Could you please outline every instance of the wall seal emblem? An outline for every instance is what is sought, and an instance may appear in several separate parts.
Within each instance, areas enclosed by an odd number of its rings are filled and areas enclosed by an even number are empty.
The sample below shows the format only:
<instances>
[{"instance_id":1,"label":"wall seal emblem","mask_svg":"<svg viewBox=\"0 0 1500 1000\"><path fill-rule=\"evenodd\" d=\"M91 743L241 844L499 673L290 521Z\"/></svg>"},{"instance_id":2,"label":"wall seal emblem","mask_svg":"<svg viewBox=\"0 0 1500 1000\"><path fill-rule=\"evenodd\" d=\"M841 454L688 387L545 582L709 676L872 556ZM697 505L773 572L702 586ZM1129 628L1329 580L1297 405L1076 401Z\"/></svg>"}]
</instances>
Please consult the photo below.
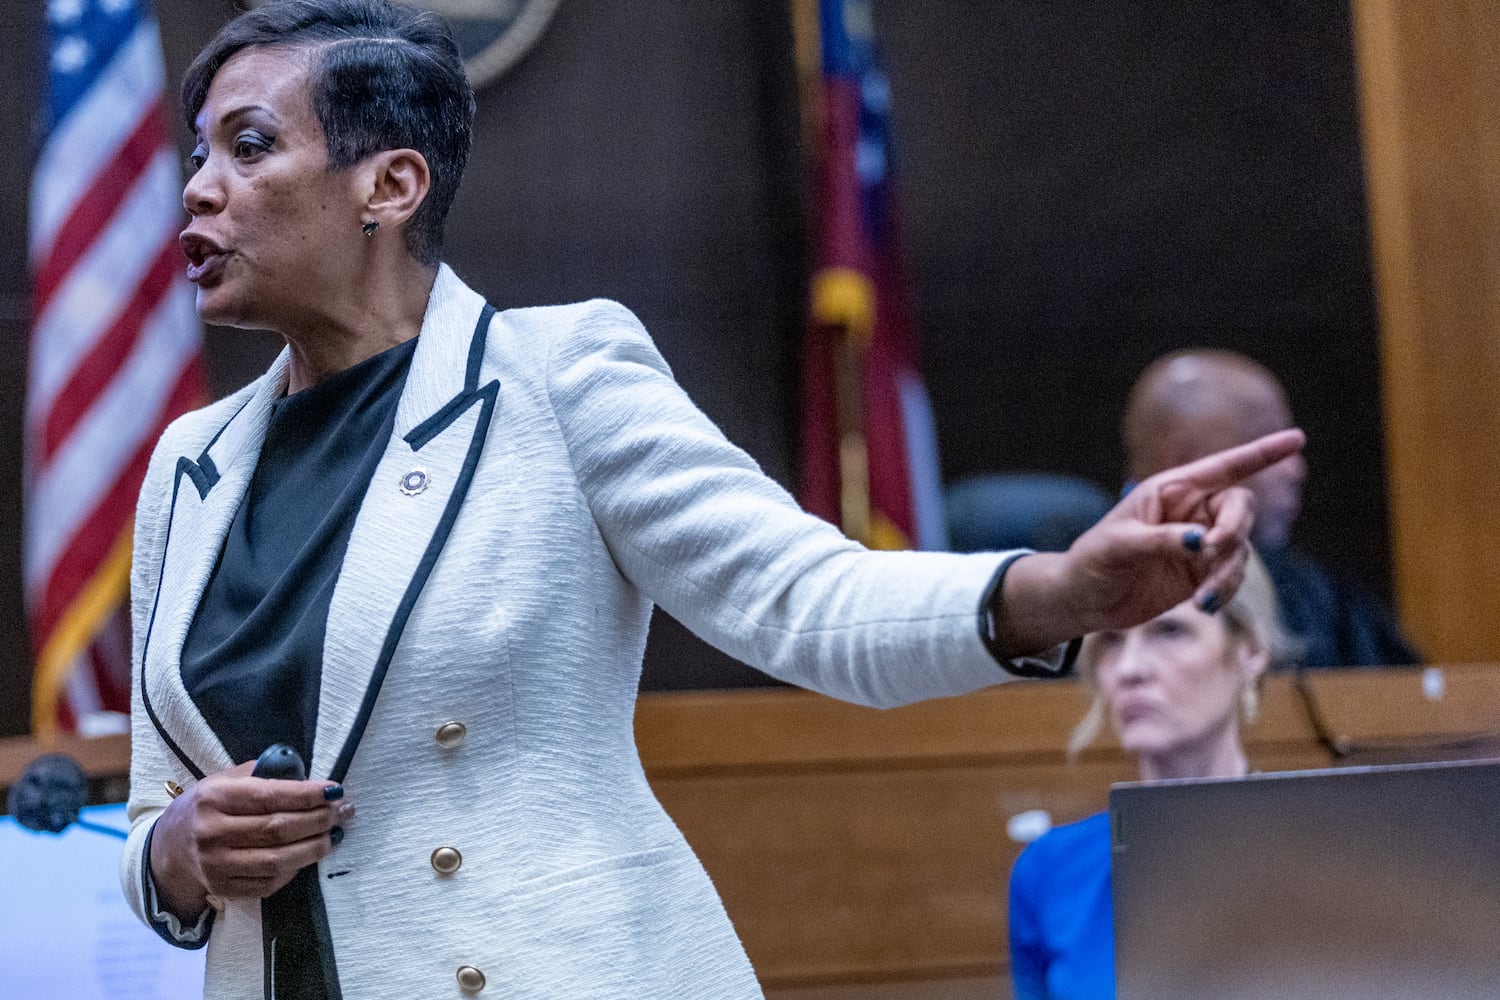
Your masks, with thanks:
<instances>
[{"instance_id":1,"label":"wall seal emblem","mask_svg":"<svg viewBox=\"0 0 1500 1000\"><path fill-rule=\"evenodd\" d=\"M399 0L405 4L436 12L448 22L461 52L471 84L477 89L497 78L517 63L537 43L562 0ZM264 0L251 0L253 6Z\"/></svg>"}]
</instances>

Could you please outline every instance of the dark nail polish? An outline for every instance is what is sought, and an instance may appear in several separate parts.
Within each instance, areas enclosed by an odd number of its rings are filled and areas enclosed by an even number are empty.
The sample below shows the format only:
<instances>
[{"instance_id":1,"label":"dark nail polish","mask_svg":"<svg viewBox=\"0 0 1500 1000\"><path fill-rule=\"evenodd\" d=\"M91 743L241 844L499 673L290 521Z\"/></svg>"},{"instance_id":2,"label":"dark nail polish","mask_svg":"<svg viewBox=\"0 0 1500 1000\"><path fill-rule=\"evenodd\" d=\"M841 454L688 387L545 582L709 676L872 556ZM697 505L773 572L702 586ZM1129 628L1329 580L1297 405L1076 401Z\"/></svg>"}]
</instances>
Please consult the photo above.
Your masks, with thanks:
<instances>
[{"instance_id":1,"label":"dark nail polish","mask_svg":"<svg viewBox=\"0 0 1500 1000\"><path fill-rule=\"evenodd\" d=\"M340 799L344 796L345 792L342 785L331 785L325 786L323 790L323 797L328 801L336 801Z\"/></svg>"},{"instance_id":2,"label":"dark nail polish","mask_svg":"<svg viewBox=\"0 0 1500 1000\"><path fill-rule=\"evenodd\" d=\"M1184 533L1182 541L1185 548L1189 551L1195 553L1202 550L1204 537L1202 531L1195 529L1190 529Z\"/></svg>"},{"instance_id":3,"label":"dark nail polish","mask_svg":"<svg viewBox=\"0 0 1500 1000\"><path fill-rule=\"evenodd\" d=\"M344 829L340 826L335 826L330 829L330 838L333 845L336 846L340 844L344 838Z\"/></svg>"},{"instance_id":4,"label":"dark nail polish","mask_svg":"<svg viewBox=\"0 0 1500 1000\"><path fill-rule=\"evenodd\" d=\"M1211 615L1216 613L1222 606L1222 601L1217 593L1210 593L1203 598L1201 604L1202 610L1206 613Z\"/></svg>"}]
</instances>

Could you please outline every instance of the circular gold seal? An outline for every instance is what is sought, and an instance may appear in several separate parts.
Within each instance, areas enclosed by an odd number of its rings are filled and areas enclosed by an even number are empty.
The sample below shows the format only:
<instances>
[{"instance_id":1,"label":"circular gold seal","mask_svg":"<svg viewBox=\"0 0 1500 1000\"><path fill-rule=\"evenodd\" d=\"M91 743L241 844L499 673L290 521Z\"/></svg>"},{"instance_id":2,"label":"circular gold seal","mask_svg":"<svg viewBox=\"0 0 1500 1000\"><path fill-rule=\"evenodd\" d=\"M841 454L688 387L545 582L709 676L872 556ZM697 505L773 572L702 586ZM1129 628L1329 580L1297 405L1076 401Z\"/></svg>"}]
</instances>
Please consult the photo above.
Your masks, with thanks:
<instances>
[{"instance_id":1,"label":"circular gold seal","mask_svg":"<svg viewBox=\"0 0 1500 1000\"><path fill-rule=\"evenodd\" d=\"M399 0L408 5L435 12L447 21L462 54L470 82L476 89L493 80L515 65L536 44L562 0ZM252 7L265 0L251 0Z\"/></svg>"}]
</instances>

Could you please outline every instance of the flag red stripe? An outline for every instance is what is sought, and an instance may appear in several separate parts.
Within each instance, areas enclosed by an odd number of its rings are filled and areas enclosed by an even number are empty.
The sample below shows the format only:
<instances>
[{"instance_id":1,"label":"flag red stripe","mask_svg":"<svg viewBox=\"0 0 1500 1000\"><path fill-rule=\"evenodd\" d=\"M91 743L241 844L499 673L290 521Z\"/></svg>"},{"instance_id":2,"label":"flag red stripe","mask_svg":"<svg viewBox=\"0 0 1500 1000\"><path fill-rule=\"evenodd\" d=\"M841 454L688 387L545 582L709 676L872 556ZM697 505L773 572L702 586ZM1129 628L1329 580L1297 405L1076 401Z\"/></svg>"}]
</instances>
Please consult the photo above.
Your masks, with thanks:
<instances>
[{"instance_id":1,"label":"flag red stripe","mask_svg":"<svg viewBox=\"0 0 1500 1000\"><path fill-rule=\"evenodd\" d=\"M872 270L864 224L860 182L856 167L856 147L859 135L860 96L858 81L825 76L822 94L823 117L817 193L818 205L816 259L818 268L845 267L868 274Z\"/></svg>"},{"instance_id":2,"label":"flag red stripe","mask_svg":"<svg viewBox=\"0 0 1500 1000\"><path fill-rule=\"evenodd\" d=\"M802 402L802 420L800 448L800 483L799 500L806 510L836 525L841 522L838 454L839 446L836 415L837 402L832 339L840 334L810 322L804 333L801 378Z\"/></svg>"},{"instance_id":3,"label":"flag red stripe","mask_svg":"<svg viewBox=\"0 0 1500 1000\"><path fill-rule=\"evenodd\" d=\"M80 421L112 382L140 339L146 321L162 302L178 274L181 252L175 240L164 242L141 283L108 330L95 343L74 368L59 392L44 422L40 444L43 464L49 463Z\"/></svg>"},{"instance_id":4,"label":"flag red stripe","mask_svg":"<svg viewBox=\"0 0 1500 1000\"><path fill-rule=\"evenodd\" d=\"M152 63L134 68L128 81L112 71L87 80L88 115L108 115L120 135L111 146L83 164L72 162L73 131L47 135L40 170L55 170L33 189L38 225L32 247L33 360L52 366L32 372L33 381L46 377L47 393L30 401L24 430L30 476L60 475L60 462L88 464L90 473L62 486L76 491L66 510L28 509L28 617L40 673L33 700L33 728L42 736L77 728L93 710L128 711L129 648L122 627L129 612L119 597L135 502L153 449L167 422L206 398L195 323L172 307L180 255L166 231L178 229L184 210L167 166L172 157L160 71L159 32L140 6L126 3L109 19L88 19L47 33L49 78L56 87L66 66L64 45L117 43L129 33L132 56ZM126 374L148 371L161 383L130 393L131 426L90 433L127 387ZM109 282L105 294L90 294L84 281ZM62 317L63 309L85 309L85 315ZM43 502L30 490L27 503Z\"/></svg>"},{"instance_id":5,"label":"flag red stripe","mask_svg":"<svg viewBox=\"0 0 1500 1000\"><path fill-rule=\"evenodd\" d=\"M910 540L916 537L916 527L910 487L909 457L899 390L900 369L890 345L891 335L887 322L877 322L877 334L865 358L864 415L867 445L870 457L867 470L871 510L881 514Z\"/></svg>"},{"instance_id":6,"label":"flag red stripe","mask_svg":"<svg viewBox=\"0 0 1500 1000\"><path fill-rule=\"evenodd\" d=\"M149 459L157 439L172 418L202 403L206 395L199 358L195 354L185 365L168 397L162 401L159 418L125 467L59 556L31 617L34 649L41 649L67 609L100 566L133 512Z\"/></svg>"},{"instance_id":7,"label":"flag red stripe","mask_svg":"<svg viewBox=\"0 0 1500 1000\"><path fill-rule=\"evenodd\" d=\"M77 201L72 211L59 228L45 259L35 268L33 284L36 315L40 316L67 275L84 255L143 175L166 138L161 101L156 101L149 107L135 130L123 146L115 153L108 169L103 170L90 187Z\"/></svg>"}]
</instances>

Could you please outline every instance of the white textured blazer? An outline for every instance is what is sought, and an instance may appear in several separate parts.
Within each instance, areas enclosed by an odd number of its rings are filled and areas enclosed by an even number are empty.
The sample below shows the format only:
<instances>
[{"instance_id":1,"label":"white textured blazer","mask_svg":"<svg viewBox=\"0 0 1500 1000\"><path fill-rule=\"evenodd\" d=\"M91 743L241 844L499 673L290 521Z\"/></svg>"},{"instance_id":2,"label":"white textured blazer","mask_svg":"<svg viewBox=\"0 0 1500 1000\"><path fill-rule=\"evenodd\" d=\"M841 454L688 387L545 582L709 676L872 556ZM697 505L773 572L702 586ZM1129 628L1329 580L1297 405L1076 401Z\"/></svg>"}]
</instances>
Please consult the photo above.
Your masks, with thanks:
<instances>
[{"instance_id":1,"label":"white textured blazer","mask_svg":"<svg viewBox=\"0 0 1500 1000\"><path fill-rule=\"evenodd\" d=\"M341 991L346 1000L428 1000L475 995L508 998L758 998L754 974L705 872L648 787L633 740L633 705L653 600L716 647L775 676L851 701L882 706L968 691L1007 679L980 639L975 612L1000 557L868 552L801 509L689 401L632 313L608 301L495 313L445 266L437 277L388 442L357 516L329 611L310 777L342 780L359 810L343 841L318 867ZM132 585L135 665L129 839L122 866L123 885L136 914L184 946L208 937L208 998L247 1000L265 995L259 900L226 899L195 929L154 911L142 848L169 798L166 781L184 786L234 763L186 692L179 668L184 637L258 459L273 400L286 391L287 353L265 375L235 395L174 422L156 448L138 505ZM443 846L459 852L458 870L439 874L432 857ZM423 471L426 489L402 491L405 476Z\"/></svg>"}]
</instances>

